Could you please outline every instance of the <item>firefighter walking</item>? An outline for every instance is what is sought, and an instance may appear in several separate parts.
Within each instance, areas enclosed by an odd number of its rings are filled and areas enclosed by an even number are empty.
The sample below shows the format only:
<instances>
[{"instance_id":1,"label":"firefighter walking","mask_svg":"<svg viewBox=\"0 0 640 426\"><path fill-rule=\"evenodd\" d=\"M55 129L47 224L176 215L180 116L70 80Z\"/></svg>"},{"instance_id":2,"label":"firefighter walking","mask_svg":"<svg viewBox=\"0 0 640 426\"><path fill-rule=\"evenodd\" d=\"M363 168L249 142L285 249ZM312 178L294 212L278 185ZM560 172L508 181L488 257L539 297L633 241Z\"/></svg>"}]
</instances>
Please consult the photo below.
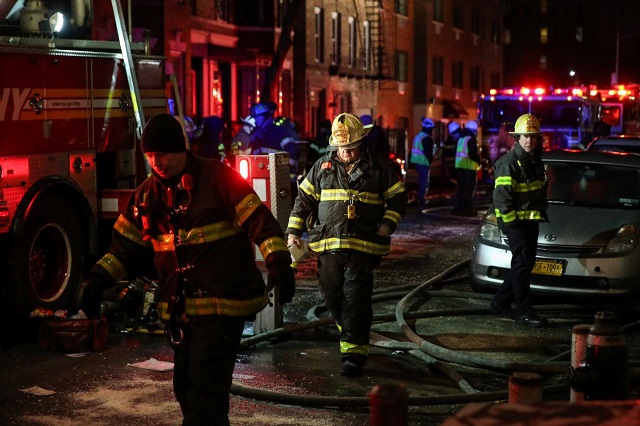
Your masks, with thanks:
<instances>
[{"instance_id":1,"label":"firefighter walking","mask_svg":"<svg viewBox=\"0 0 640 426\"><path fill-rule=\"evenodd\" d=\"M517 119L513 134L516 138L515 148L497 160L495 167L495 188L493 194L493 205L500 230L506 235L512 255L511 268L495 295L489 307L494 314L515 320L517 324L535 327L543 327L547 325L547 320L537 315L533 310L530 288L530 275L535 263L538 237L539 222L547 220L546 209L547 180L541 159L542 149L542 134L540 130L540 123L536 117L526 113ZM515 301L515 312L510 306Z\"/></svg>"},{"instance_id":2,"label":"firefighter walking","mask_svg":"<svg viewBox=\"0 0 640 426\"><path fill-rule=\"evenodd\" d=\"M142 134L141 145L152 169L152 175L135 190L126 209L114 225L110 250L94 267L83 285L82 308L89 318L98 316L103 291L123 278L145 275L158 277L160 284L157 296L158 313L166 325L165 331L174 350L174 393L184 416L183 425L228 425L229 393L235 361L245 321L251 319L269 303L268 291L277 285L281 303L290 302L295 289L290 257L280 225L245 180L234 170L216 160L196 157L186 149L181 124L169 114L159 114L150 119ZM268 268L268 281L266 286L254 261L253 243L259 246Z\"/></svg>"},{"instance_id":3,"label":"firefighter walking","mask_svg":"<svg viewBox=\"0 0 640 426\"><path fill-rule=\"evenodd\" d=\"M394 171L376 155L370 153L362 140L372 126L364 126L358 117L344 112L333 120L329 151L314 164L301 184L288 224L288 245L301 245L301 235L307 230L311 249L318 254L318 266L319 282L326 306L335 320L340 333L340 351L342 355L340 373L345 376L359 376L367 358L369 347L369 334L372 322L373 271L379 264L382 256L389 252L391 235L406 212L407 196L404 186Z\"/></svg>"}]
</instances>

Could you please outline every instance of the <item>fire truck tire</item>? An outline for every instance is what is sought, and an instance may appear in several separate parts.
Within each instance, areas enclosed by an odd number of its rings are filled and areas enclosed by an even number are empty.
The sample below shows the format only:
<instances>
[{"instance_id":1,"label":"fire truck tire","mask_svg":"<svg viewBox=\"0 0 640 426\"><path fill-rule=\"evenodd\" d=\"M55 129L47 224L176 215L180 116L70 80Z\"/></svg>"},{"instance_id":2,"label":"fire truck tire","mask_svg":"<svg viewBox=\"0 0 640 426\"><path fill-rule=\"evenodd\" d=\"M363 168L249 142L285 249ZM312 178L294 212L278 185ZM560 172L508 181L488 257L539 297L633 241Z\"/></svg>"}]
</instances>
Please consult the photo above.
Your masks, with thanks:
<instances>
[{"instance_id":1,"label":"fire truck tire","mask_svg":"<svg viewBox=\"0 0 640 426\"><path fill-rule=\"evenodd\" d=\"M76 299L82 277L84 254L84 239L79 219L69 202L55 195L47 195L35 202L24 222L21 233L17 237L11 265L12 277L9 289L15 302L14 308L18 310L18 315L24 315L39 307L52 310L72 308Z\"/></svg>"}]
</instances>

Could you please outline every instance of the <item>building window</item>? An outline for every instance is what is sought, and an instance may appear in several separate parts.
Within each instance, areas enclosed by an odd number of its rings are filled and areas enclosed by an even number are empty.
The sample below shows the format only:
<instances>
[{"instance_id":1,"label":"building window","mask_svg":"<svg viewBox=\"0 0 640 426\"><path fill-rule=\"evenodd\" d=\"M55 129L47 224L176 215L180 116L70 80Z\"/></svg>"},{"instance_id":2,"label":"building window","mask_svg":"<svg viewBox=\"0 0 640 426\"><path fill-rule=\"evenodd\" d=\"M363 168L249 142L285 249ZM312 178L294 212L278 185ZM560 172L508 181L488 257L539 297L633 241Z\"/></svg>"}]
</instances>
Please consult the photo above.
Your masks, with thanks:
<instances>
[{"instance_id":1,"label":"building window","mask_svg":"<svg viewBox=\"0 0 640 426\"><path fill-rule=\"evenodd\" d=\"M370 70L371 68L371 38L370 25L369 21L363 21L364 44L363 48L364 52L364 70Z\"/></svg>"},{"instance_id":2,"label":"building window","mask_svg":"<svg viewBox=\"0 0 640 426\"><path fill-rule=\"evenodd\" d=\"M475 8L471 10L471 33L476 35L480 35L481 31L481 17L480 10Z\"/></svg>"},{"instance_id":3,"label":"building window","mask_svg":"<svg viewBox=\"0 0 640 426\"><path fill-rule=\"evenodd\" d=\"M583 28L581 27L576 27L575 35L576 41L576 42L581 43L583 42Z\"/></svg>"},{"instance_id":4,"label":"building window","mask_svg":"<svg viewBox=\"0 0 640 426\"><path fill-rule=\"evenodd\" d=\"M453 4L453 27L459 29L464 29L464 9L462 1L456 0Z\"/></svg>"},{"instance_id":5,"label":"building window","mask_svg":"<svg viewBox=\"0 0 640 426\"><path fill-rule=\"evenodd\" d=\"M541 55L540 58L540 69L547 69L547 56L545 55Z\"/></svg>"},{"instance_id":6,"label":"building window","mask_svg":"<svg viewBox=\"0 0 640 426\"><path fill-rule=\"evenodd\" d=\"M332 65L340 65L341 47L341 29L340 14L336 12L332 12L332 54L331 61Z\"/></svg>"},{"instance_id":7,"label":"building window","mask_svg":"<svg viewBox=\"0 0 640 426\"><path fill-rule=\"evenodd\" d=\"M408 82L408 56L407 52L401 51L396 51L395 77L397 81L404 82Z\"/></svg>"},{"instance_id":8,"label":"building window","mask_svg":"<svg viewBox=\"0 0 640 426\"><path fill-rule=\"evenodd\" d=\"M314 35L315 39L315 61L320 63L324 63L324 9L316 7L315 10L315 31Z\"/></svg>"},{"instance_id":9,"label":"building window","mask_svg":"<svg viewBox=\"0 0 640 426\"><path fill-rule=\"evenodd\" d=\"M500 43L500 24L498 21L494 20L492 21L491 30L491 42L494 44L499 45Z\"/></svg>"},{"instance_id":10,"label":"building window","mask_svg":"<svg viewBox=\"0 0 640 426\"><path fill-rule=\"evenodd\" d=\"M462 89L463 87L463 65L462 61L452 61L452 87Z\"/></svg>"},{"instance_id":11,"label":"building window","mask_svg":"<svg viewBox=\"0 0 640 426\"><path fill-rule=\"evenodd\" d=\"M440 86L444 85L444 58L439 56L437 57L433 57L433 73L432 71L433 79L433 84L436 85L440 85Z\"/></svg>"},{"instance_id":12,"label":"building window","mask_svg":"<svg viewBox=\"0 0 640 426\"><path fill-rule=\"evenodd\" d=\"M543 15L547 14L548 10L548 4L547 0L540 0L540 14Z\"/></svg>"},{"instance_id":13,"label":"building window","mask_svg":"<svg viewBox=\"0 0 640 426\"><path fill-rule=\"evenodd\" d=\"M444 0L434 0L434 15L433 20L437 22L444 23L444 5L443 7Z\"/></svg>"},{"instance_id":14,"label":"building window","mask_svg":"<svg viewBox=\"0 0 640 426\"><path fill-rule=\"evenodd\" d=\"M356 63L357 42L357 38L356 23L355 18L350 16L348 19L349 34L349 38L348 67L355 67Z\"/></svg>"},{"instance_id":15,"label":"building window","mask_svg":"<svg viewBox=\"0 0 640 426\"><path fill-rule=\"evenodd\" d=\"M470 84L471 90L478 91L480 91L480 66L472 66L470 69Z\"/></svg>"},{"instance_id":16,"label":"building window","mask_svg":"<svg viewBox=\"0 0 640 426\"><path fill-rule=\"evenodd\" d=\"M546 27L542 27L541 29L540 27L540 43L542 44L546 44L548 41L548 30Z\"/></svg>"},{"instance_id":17,"label":"building window","mask_svg":"<svg viewBox=\"0 0 640 426\"><path fill-rule=\"evenodd\" d=\"M504 36L504 45L510 45L511 43L511 32L509 29L505 29Z\"/></svg>"},{"instance_id":18,"label":"building window","mask_svg":"<svg viewBox=\"0 0 640 426\"><path fill-rule=\"evenodd\" d=\"M406 16L408 15L407 4L407 0L395 0L395 12L398 14Z\"/></svg>"}]
</instances>

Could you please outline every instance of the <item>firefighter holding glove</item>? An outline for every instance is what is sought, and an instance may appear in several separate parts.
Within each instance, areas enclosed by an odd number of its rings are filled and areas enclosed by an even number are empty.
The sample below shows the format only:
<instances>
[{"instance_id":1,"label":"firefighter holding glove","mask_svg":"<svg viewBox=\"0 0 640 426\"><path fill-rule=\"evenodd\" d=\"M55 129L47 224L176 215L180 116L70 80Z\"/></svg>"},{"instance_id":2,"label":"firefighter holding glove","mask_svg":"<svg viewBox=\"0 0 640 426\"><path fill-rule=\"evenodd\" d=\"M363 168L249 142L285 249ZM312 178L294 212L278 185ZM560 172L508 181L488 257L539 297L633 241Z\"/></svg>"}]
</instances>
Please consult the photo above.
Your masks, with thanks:
<instances>
[{"instance_id":1,"label":"firefighter holding glove","mask_svg":"<svg viewBox=\"0 0 640 426\"><path fill-rule=\"evenodd\" d=\"M228 425L229 397L232 375L245 321L251 321L269 302L268 290L278 287L280 302L290 302L296 288L289 254L280 225L247 182L233 169L215 160L196 157L188 150L181 124L170 114L157 114L149 120L142 134L141 145L153 173L134 192L126 208L114 225L110 250L93 267L83 289L82 308L90 316L98 316L101 296L104 289L124 278L144 275L157 278L160 284L156 291L158 314L165 324L165 331L174 350L174 392L183 414L183 425ZM255 262L253 250L254 244L258 246L268 268L267 286Z\"/></svg>"},{"instance_id":2,"label":"firefighter holding glove","mask_svg":"<svg viewBox=\"0 0 640 426\"><path fill-rule=\"evenodd\" d=\"M372 307L373 271L390 248L390 236L406 212L407 196L404 186L387 160L369 151L364 138L372 126L365 126L358 117L344 112L333 120L328 152L314 164L301 184L288 224L288 244L300 246L303 232L308 231L310 249L318 254L318 268L319 282L326 305L335 321L340 332L341 374L345 376L359 376L368 356L369 336L373 314Z\"/></svg>"}]
</instances>

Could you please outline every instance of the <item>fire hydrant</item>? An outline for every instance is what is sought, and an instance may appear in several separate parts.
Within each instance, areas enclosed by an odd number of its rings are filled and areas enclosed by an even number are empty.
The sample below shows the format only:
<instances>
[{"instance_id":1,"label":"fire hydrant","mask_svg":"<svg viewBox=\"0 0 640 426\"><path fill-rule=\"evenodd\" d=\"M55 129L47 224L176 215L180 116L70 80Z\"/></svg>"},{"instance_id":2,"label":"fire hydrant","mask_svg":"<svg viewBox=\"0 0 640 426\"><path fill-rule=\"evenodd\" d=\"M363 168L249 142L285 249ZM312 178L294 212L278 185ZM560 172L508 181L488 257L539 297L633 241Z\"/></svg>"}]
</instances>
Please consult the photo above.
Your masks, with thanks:
<instances>
[{"instance_id":1,"label":"fire hydrant","mask_svg":"<svg viewBox=\"0 0 640 426\"><path fill-rule=\"evenodd\" d=\"M622 328L619 324L614 314L606 311L596 313L594 324L589 330L586 341L585 357L577 368L571 367L568 372L567 377L569 384L574 391L584 393L585 400L620 400L628 398L629 388L628 361L628 350Z\"/></svg>"}]
</instances>

